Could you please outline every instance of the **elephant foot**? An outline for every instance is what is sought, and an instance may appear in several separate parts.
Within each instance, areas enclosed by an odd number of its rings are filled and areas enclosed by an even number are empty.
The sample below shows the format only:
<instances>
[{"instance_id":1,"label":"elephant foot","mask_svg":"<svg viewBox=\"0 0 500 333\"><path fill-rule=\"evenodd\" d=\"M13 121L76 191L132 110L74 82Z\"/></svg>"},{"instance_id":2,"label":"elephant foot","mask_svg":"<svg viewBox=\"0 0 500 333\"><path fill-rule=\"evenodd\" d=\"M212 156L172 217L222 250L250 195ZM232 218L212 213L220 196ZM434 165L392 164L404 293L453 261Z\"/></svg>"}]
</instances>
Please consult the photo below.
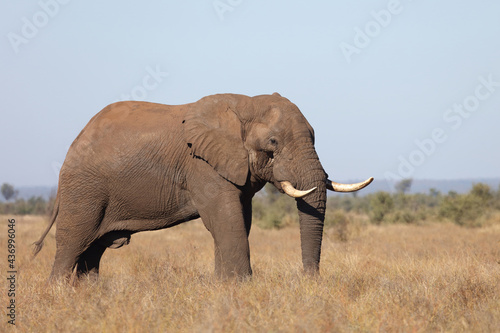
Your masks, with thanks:
<instances>
[{"instance_id":1,"label":"elephant foot","mask_svg":"<svg viewBox=\"0 0 500 333\"><path fill-rule=\"evenodd\" d=\"M63 280L67 282L71 285L74 285L83 278L93 281L98 281L100 260L106 248L97 242L94 242L89 248L79 255L73 255L71 256L65 255L64 251L60 251L60 253L56 253L56 257L52 271L48 283L51 284L55 282Z\"/></svg>"},{"instance_id":2,"label":"elephant foot","mask_svg":"<svg viewBox=\"0 0 500 333\"><path fill-rule=\"evenodd\" d=\"M215 276L222 280L239 280L243 281L250 280L252 275L252 271L250 263L249 253L242 251L234 251L228 255L227 253L224 255L220 248L216 245L215 262Z\"/></svg>"},{"instance_id":3,"label":"elephant foot","mask_svg":"<svg viewBox=\"0 0 500 333\"><path fill-rule=\"evenodd\" d=\"M93 283L97 282L99 279L99 274L98 270L94 269L89 271L81 267L77 264L72 271L67 273L63 274L52 273L47 281L47 285L53 285L59 283L69 284L71 286L77 286L79 282L83 281L87 281Z\"/></svg>"},{"instance_id":4,"label":"elephant foot","mask_svg":"<svg viewBox=\"0 0 500 333\"><path fill-rule=\"evenodd\" d=\"M91 271L85 270L80 270L78 266L77 264L77 266L69 281L70 285L76 286L79 282L84 282L82 281L93 283L97 282L99 279L99 273L97 269L89 270Z\"/></svg>"}]
</instances>

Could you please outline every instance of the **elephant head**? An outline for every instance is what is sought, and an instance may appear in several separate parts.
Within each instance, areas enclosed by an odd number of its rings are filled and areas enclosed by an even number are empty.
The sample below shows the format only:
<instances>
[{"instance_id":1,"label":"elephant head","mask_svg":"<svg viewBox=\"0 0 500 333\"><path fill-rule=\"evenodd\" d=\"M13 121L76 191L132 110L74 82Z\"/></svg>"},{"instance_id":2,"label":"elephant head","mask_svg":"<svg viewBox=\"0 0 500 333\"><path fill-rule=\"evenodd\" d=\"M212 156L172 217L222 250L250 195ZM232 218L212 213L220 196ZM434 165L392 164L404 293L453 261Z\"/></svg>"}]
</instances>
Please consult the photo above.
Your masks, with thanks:
<instances>
[{"instance_id":1,"label":"elephant head","mask_svg":"<svg viewBox=\"0 0 500 333\"><path fill-rule=\"evenodd\" d=\"M184 133L186 144L190 147L192 155L202 159L212 166L223 178L241 188L248 186L259 190L267 182L272 183L278 190L296 198L299 215L303 266L306 272L318 272L319 266L327 190L343 192L356 191L370 184L373 178L358 184L340 184L329 180L320 162L314 146L314 130L295 104L275 92L273 95L264 95L252 97L237 95L215 95L204 98L191 106L184 121Z\"/></svg>"}]
</instances>

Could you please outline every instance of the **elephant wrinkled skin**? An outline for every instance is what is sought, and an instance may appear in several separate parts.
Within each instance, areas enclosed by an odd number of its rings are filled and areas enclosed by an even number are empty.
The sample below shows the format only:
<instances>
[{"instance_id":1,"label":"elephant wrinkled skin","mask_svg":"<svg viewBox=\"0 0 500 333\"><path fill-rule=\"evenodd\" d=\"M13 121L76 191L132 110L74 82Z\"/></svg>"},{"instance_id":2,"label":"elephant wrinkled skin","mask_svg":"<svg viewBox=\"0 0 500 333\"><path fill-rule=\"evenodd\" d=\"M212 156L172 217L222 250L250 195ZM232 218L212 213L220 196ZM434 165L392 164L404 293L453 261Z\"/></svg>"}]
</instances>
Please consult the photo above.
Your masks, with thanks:
<instances>
[{"instance_id":1,"label":"elephant wrinkled skin","mask_svg":"<svg viewBox=\"0 0 500 333\"><path fill-rule=\"evenodd\" d=\"M97 276L101 257L106 248L118 248L129 243L132 234L141 231L163 229L200 217L213 237L215 246L215 273L221 277L252 275L248 237L251 225L251 199L268 181L280 190L296 198L300 223L303 269L309 273L318 273L319 265L327 189L345 191L357 190L369 184L372 178L360 184L346 185L328 181L314 148L314 131L297 107L287 99L276 94L251 97L231 94L210 95L194 103L174 106L132 101L111 104L95 115L72 143L60 172L58 191L51 223L35 246L35 255L41 249L44 238L53 224L57 221L56 240L57 249L50 280L90 274Z\"/></svg>"}]
</instances>

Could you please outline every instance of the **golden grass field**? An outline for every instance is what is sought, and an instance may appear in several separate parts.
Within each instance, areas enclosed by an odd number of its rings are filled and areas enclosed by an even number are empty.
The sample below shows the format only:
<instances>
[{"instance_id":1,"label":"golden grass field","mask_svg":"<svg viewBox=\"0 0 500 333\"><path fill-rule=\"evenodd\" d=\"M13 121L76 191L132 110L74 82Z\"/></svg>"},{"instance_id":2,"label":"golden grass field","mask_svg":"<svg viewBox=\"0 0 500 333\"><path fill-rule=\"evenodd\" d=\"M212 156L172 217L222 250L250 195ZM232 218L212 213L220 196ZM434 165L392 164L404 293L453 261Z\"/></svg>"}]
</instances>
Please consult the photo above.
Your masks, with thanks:
<instances>
[{"instance_id":1,"label":"golden grass field","mask_svg":"<svg viewBox=\"0 0 500 333\"><path fill-rule=\"evenodd\" d=\"M19 216L16 220L16 264L19 271L16 292L16 331L23 332L348 332L352 331L371 332L500 332L500 224L476 229L467 229L450 224L363 226L346 242L338 241L334 229L325 230L320 277L312 279L301 275L300 245L298 225L278 230L264 230L254 227L250 238L254 275L250 281L219 281L213 278L213 241L200 221L190 222L170 229L133 235L129 246L107 251L102 260L100 281L84 280L74 287L63 284L46 285L55 252L54 228L46 239L45 246L36 258L32 260L30 244L39 238L47 222L47 217ZM7 216L2 216L1 240L1 273L7 276ZM2 321L0 331L11 331L6 319L7 281L2 277Z\"/></svg>"}]
</instances>

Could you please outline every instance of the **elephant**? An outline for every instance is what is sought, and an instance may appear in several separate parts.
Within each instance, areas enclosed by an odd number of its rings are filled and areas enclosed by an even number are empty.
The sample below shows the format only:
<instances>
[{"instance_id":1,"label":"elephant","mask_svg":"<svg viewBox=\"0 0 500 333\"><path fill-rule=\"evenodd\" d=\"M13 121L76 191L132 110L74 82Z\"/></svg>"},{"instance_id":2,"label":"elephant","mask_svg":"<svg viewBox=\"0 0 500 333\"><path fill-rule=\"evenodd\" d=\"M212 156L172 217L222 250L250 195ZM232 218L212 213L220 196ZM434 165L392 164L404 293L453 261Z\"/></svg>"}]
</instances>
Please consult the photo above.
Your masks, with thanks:
<instances>
[{"instance_id":1,"label":"elephant","mask_svg":"<svg viewBox=\"0 0 500 333\"><path fill-rule=\"evenodd\" d=\"M45 236L56 222L56 253L49 280L78 278L85 275L98 276L101 257L107 248L116 249L128 244L133 233L168 228L200 217L213 238L215 253L215 275L223 279L232 277L243 278L251 276L250 253L248 238L252 222L252 197L267 183L274 185L279 191L295 198L299 217L303 273L316 275L319 269L327 190L343 192L357 191L371 183L373 178L357 184L342 184L330 181L320 162L314 146L315 132L297 106L277 93L270 95L249 96L233 94L218 94L205 97L196 102L182 105L167 105L136 101L118 102L107 106L93 117L70 146L60 171L58 187L53 213L48 226L34 246L35 255L41 250Z\"/></svg>"}]
</instances>

